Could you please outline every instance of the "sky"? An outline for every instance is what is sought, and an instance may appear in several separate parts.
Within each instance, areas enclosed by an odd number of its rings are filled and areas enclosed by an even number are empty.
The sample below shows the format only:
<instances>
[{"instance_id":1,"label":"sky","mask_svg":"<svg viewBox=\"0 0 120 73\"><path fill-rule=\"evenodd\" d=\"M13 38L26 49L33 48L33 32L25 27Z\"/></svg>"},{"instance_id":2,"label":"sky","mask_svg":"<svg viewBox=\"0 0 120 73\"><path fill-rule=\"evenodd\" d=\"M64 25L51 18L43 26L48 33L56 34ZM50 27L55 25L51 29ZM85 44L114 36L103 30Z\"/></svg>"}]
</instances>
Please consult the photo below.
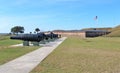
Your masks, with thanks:
<instances>
[{"instance_id":1,"label":"sky","mask_svg":"<svg viewBox=\"0 0 120 73\"><path fill-rule=\"evenodd\" d=\"M10 32L11 28L15 26L22 26L25 28L25 32L34 32L35 28L39 28L42 31L48 31L61 29L62 30L79 30L85 28L89 28L108 27L114 27L120 24L120 0L0 0L0 33L6 33ZM97 18L95 21L95 17L97 16Z\"/></svg>"}]
</instances>

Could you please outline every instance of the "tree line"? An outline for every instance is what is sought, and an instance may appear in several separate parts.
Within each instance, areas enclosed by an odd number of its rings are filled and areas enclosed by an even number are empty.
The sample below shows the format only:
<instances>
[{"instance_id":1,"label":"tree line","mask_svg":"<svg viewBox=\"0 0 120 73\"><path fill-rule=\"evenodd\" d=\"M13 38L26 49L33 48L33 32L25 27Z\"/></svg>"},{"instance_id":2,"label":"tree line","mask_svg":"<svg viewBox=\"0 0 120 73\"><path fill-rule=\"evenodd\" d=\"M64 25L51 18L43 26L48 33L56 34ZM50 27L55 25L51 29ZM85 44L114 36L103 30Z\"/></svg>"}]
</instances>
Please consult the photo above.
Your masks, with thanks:
<instances>
[{"instance_id":1,"label":"tree line","mask_svg":"<svg viewBox=\"0 0 120 73\"><path fill-rule=\"evenodd\" d=\"M11 33L13 34L24 33L25 30L23 26L15 26L11 28ZM36 33L40 32L40 29L38 28L36 28L34 33L35 33L38 32ZM31 31L30 33L32 33Z\"/></svg>"}]
</instances>

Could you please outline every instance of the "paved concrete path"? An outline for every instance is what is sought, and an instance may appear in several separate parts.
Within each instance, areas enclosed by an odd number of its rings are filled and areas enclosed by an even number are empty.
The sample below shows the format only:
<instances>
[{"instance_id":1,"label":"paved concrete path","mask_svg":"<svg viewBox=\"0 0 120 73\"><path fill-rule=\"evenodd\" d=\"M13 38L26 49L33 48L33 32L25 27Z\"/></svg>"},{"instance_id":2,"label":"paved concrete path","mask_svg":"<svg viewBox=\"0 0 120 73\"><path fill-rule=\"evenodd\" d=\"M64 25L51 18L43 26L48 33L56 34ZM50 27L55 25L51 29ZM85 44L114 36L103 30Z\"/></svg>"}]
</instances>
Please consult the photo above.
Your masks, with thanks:
<instances>
[{"instance_id":1,"label":"paved concrete path","mask_svg":"<svg viewBox=\"0 0 120 73\"><path fill-rule=\"evenodd\" d=\"M18 58L7 63L0 66L0 73L28 73L33 69L46 57L59 45L67 38L63 37L65 38L61 38L53 42L47 43L49 44L43 45L45 46L41 48L32 52Z\"/></svg>"}]
</instances>

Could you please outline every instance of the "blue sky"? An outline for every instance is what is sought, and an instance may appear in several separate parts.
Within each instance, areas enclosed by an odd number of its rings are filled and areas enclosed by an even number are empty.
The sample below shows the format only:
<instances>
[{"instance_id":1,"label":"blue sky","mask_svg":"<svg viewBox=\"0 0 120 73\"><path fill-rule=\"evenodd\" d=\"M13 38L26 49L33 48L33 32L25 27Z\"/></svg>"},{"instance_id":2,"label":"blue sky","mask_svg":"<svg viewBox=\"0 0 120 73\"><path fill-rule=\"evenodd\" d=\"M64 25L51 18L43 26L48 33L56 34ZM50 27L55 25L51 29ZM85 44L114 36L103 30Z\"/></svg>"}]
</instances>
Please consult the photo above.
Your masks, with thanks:
<instances>
[{"instance_id":1,"label":"blue sky","mask_svg":"<svg viewBox=\"0 0 120 73\"><path fill-rule=\"evenodd\" d=\"M72 30L76 29L78 30L83 28L98 27L114 27L120 24L120 1L118 0L0 0L0 32L10 32L10 29L14 26L22 26L25 28L25 32L33 32L35 28L39 28L43 31L48 31L58 29ZM99 16L97 20L94 20L95 16Z\"/></svg>"}]
</instances>

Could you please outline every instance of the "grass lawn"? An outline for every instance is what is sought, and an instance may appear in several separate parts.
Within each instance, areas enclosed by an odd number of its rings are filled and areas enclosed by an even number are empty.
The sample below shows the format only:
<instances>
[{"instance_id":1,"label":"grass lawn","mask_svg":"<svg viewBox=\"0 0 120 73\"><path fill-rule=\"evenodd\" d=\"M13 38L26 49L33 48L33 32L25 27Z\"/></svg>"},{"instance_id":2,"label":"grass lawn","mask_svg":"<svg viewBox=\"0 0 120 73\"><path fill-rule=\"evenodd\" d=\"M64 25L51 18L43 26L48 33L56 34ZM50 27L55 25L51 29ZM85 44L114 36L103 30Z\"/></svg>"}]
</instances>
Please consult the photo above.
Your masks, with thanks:
<instances>
[{"instance_id":1,"label":"grass lawn","mask_svg":"<svg viewBox=\"0 0 120 73\"><path fill-rule=\"evenodd\" d=\"M45 59L44 60L41 64L36 67L31 73L120 73L120 38L103 38L105 37L93 38L81 39L77 37L69 37L54 51Z\"/></svg>"},{"instance_id":2,"label":"grass lawn","mask_svg":"<svg viewBox=\"0 0 120 73\"><path fill-rule=\"evenodd\" d=\"M0 36L0 65L5 63L16 58L25 54L34 50L38 49L40 47L30 47L32 46L28 47L10 47L10 45L12 45L22 43L22 41L16 40L11 40L10 41L9 36Z\"/></svg>"},{"instance_id":3,"label":"grass lawn","mask_svg":"<svg viewBox=\"0 0 120 73\"><path fill-rule=\"evenodd\" d=\"M30 52L39 48L40 47L33 47L29 46L31 47L9 47L0 49L0 65L12 60L18 57Z\"/></svg>"},{"instance_id":4,"label":"grass lawn","mask_svg":"<svg viewBox=\"0 0 120 73\"><path fill-rule=\"evenodd\" d=\"M0 36L0 47L4 46L8 46L21 43L23 42L19 40L12 40L11 41L10 36Z\"/></svg>"}]
</instances>

